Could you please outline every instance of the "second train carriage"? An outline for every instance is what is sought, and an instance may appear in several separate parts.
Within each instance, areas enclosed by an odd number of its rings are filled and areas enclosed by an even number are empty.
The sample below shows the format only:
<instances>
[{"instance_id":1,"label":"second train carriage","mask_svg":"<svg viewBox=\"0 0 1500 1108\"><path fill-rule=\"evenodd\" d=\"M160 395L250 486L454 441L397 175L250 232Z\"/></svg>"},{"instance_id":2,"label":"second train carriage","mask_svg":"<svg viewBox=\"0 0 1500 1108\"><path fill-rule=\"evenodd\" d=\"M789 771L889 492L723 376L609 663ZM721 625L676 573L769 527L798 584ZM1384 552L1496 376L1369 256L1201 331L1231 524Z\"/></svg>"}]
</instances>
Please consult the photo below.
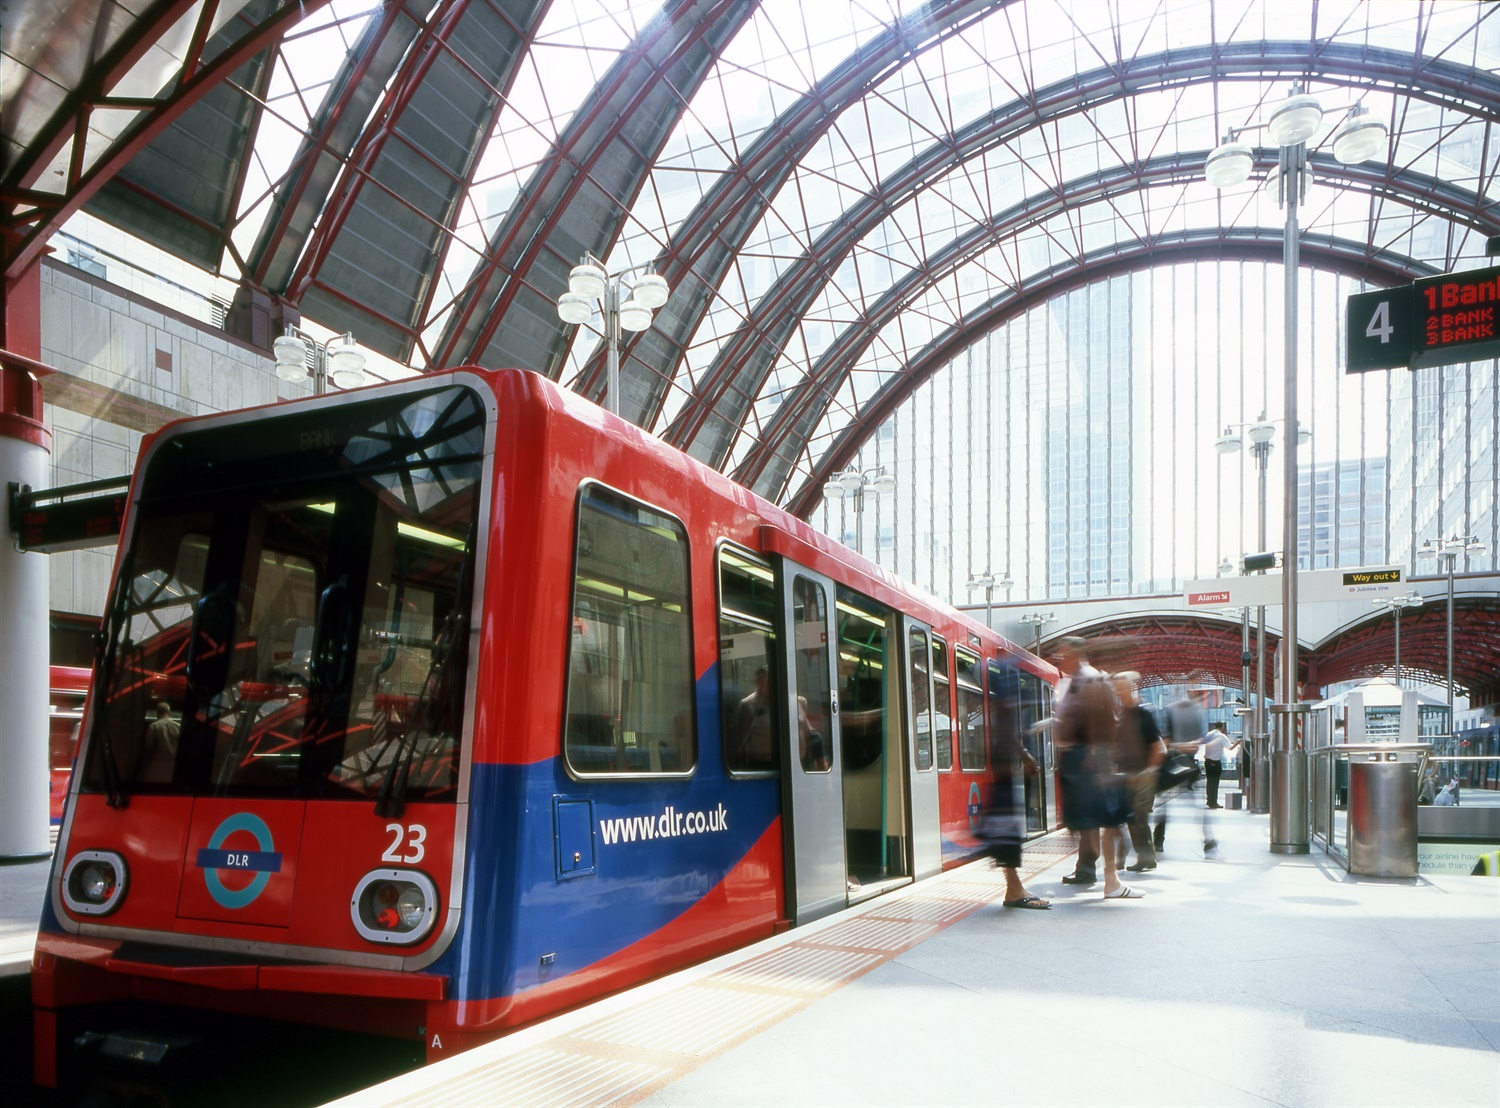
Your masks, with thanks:
<instances>
[{"instance_id":1,"label":"second train carriage","mask_svg":"<svg viewBox=\"0 0 1500 1108\"><path fill-rule=\"evenodd\" d=\"M511 1027L818 917L972 855L972 828L988 773L986 726L1024 727L1046 713L1055 671L718 474L533 373L458 371L308 401L175 423L146 441L133 487L75 775L33 966L38 1082L56 1083L60 1050L102 1001L130 998L315 1022L422 1040L429 1060L463 1049ZM1021 711L996 715L990 686L1002 675ZM177 734L147 723L161 700L170 706ZM1033 828L1044 818L1043 778L1034 779Z\"/></svg>"}]
</instances>

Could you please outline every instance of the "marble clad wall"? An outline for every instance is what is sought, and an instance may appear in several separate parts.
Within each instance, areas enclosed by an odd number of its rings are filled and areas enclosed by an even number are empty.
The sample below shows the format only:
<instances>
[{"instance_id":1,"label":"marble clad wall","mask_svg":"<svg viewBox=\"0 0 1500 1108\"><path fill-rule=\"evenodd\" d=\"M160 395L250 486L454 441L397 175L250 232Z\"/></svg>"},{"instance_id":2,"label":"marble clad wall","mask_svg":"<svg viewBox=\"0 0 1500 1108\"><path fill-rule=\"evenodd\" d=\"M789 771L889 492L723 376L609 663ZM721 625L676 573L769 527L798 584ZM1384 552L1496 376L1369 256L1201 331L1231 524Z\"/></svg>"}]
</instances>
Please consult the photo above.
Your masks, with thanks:
<instances>
[{"instance_id":1,"label":"marble clad wall","mask_svg":"<svg viewBox=\"0 0 1500 1108\"><path fill-rule=\"evenodd\" d=\"M42 361L58 372L44 382L46 421L52 432L51 487L121 476L132 472L143 435L172 419L265 404L310 392L309 387L276 379L271 353L50 258L43 263L41 302ZM113 541L104 548L50 554L50 606L54 611L99 616L104 609L115 550Z\"/></svg>"}]
</instances>

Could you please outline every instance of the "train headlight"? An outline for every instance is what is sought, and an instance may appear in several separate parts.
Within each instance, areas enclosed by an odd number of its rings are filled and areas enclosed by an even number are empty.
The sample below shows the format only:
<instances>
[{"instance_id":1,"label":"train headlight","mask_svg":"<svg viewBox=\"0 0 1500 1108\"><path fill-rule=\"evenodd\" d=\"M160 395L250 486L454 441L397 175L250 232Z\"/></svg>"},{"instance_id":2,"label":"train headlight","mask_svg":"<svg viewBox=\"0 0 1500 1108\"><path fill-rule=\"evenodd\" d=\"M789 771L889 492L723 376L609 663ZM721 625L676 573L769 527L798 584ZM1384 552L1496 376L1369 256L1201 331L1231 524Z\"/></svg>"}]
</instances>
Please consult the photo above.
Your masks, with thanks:
<instances>
[{"instance_id":1,"label":"train headlight","mask_svg":"<svg viewBox=\"0 0 1500 1108\"><path fill-rule=\"evenodd\" d=\"M81 851L71 859L64 872L62 889L64 902L72 912L87 915L104 915L116 910L125 893L128 873L123 857L113 852L101 851Z\"/></svg>"},{"instance_id":2,"label":"train headlight","mask_svg":"<svg viewBox=\"0 0 1500 1108\"><path fill-rule=\"evenodd\" d=\"M412 887L400 892L395 905L400 924L405 929L414 929L422 923L428 910L426 899L420 889Z\"/></svg>"},{"instance_id":3,"label":"train headlight","mask_svg":"<svg viewBox=\"0 0 1500 1108\"><path fill-rule=\"evenodd\" d=\"M368 941L390 944L409 944L417 942L429 933L437 916L438 899L436 887L430 878L419 870L383 869L370 872L356 886L351 899L351 918L356 931Z\"/></svg>"}]
</instances>

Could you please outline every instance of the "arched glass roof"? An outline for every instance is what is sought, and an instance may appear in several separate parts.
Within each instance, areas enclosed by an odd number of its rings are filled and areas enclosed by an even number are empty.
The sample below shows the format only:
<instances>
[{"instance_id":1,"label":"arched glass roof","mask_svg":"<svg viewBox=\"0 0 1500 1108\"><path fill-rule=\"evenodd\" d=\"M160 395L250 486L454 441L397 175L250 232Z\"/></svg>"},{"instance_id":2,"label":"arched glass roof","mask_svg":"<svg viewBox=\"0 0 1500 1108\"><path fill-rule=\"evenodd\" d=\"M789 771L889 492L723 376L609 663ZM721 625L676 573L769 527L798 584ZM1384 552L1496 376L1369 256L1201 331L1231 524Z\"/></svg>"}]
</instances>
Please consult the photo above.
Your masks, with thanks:
<instances>
[{"instance_id":1,"label":"arched glass roof","mask_svg":"<svg viewBox=\"0 0 1500 1108\"><path fill-rule=\"evenodd\" d=\"M654 262L675 290L652 330L628 342L622 366L622 413L770 497L809 511L823 483L910 391L964 346L1044 300L1103 277L1171 262L1276 256L1283 218L1265 181L1276 153L1260 146L1252 184L1220 194L1202 182L1203 159L1229 128L1256 122L1300 80L1332 110L1358 101L1391 129L1385 156L1345 168L1326 149L1332 111L1312 157L1319 184L1303 211L1304 263L1379 284L1473 263L1500 226L1494 204L1500 110L1500 24L1495 7L1477 2L1101 2L1097 0L761 1L428 0L425 4L251 0L157 5L141 17L119 3L72 0L3 28L7 211L19 234L5 254L12 278L74 211L84 208L272 303L279 301L417 370L474 362L529 366L595 396L603 385L597 331L560 324L552 305L581 253L592 250L614 268Z\"/></svg>"}]
</instances>

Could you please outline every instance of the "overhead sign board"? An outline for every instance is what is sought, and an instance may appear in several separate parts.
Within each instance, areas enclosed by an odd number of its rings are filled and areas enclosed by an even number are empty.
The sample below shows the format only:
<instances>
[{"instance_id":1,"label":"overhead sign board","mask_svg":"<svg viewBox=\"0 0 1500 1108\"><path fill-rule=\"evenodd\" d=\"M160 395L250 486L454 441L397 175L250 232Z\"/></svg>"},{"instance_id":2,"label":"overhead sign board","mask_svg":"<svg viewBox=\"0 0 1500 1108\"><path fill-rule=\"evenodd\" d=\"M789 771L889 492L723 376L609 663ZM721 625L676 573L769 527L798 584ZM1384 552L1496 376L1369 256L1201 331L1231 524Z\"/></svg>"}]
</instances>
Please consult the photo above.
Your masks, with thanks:
<instances>
[{"instance_id":1,"label":"overhead sign board","mask_svg":"<svg viewBox=\"0 0 1500 1108\"><path fill-rule=\"evenodd\" d=\"M1403 367L1415 369L1500 356L1500 266L1423 278L1410 285L1349 296L1346 306L1346 373L1356 373Z\"/></svg>"},{"instance_id":2,"label":"overhead sign board","mask_svg":"<svg viewBox=\"0 0 1500 1108\"><path fill-rule=\"evenodd\" d=\"M36 506L25 506L13 512L13 526L19 547L24 550L50 553L115 545L120 534L127 497L125 492Z\"/></svg>"},{"instance_id":3,"label":"overhead sign board","mask_svg":"<svg viewBox=\"0 0 1500 1108\"><path fill-rule=\"evenodd\" d=\"M1209 578L1186 581L1184 599L1186 608L1199 610L1249 606L1254 607L1279 605L1281 601L1281 575L1277 572L1263 575Z\"/></svg>"},{"instance_id":4,"label":"overhead sign board","mask_svg":"<svg viewBox=\"0 0 1500 1108\"><path fill-rule=\"evenodd\" d=\"M1412 320L1416 343L1410 365L1416 368L1489 358L1500 355L1500 266L1417 280L1413 285Z\"/></svg>"},{"instance_id":5,"label":"overhead sign board","mask_svg":"<svg viewBox=\"0 0 1500 1108\"><path fill-rule=\"evenodd\" d=\"M1370 599L1394 595L1404 589L1404 570L1396 566L1384 566L1301 571L1297 576L1298 604ZM1282 602L1282 575L1279 571L1255 576L1220 577L1191 580L1185 584L1184 603L1187 609L1205 610L1239 607L1279 606Z\"/></svg>"},{"instance_id":6,"label":"overhead sign board","mask_svg":"<svg viewBox=\"0 0 1500 1108\"><path fill-rule=\"evenodd\" d=\"M1377 370L1408 367L1416 344L1416 333L1412 320L1412 285L1351 295L1346 304L1347 373L1359 373Z\"/></svg>"}]
</instances>

